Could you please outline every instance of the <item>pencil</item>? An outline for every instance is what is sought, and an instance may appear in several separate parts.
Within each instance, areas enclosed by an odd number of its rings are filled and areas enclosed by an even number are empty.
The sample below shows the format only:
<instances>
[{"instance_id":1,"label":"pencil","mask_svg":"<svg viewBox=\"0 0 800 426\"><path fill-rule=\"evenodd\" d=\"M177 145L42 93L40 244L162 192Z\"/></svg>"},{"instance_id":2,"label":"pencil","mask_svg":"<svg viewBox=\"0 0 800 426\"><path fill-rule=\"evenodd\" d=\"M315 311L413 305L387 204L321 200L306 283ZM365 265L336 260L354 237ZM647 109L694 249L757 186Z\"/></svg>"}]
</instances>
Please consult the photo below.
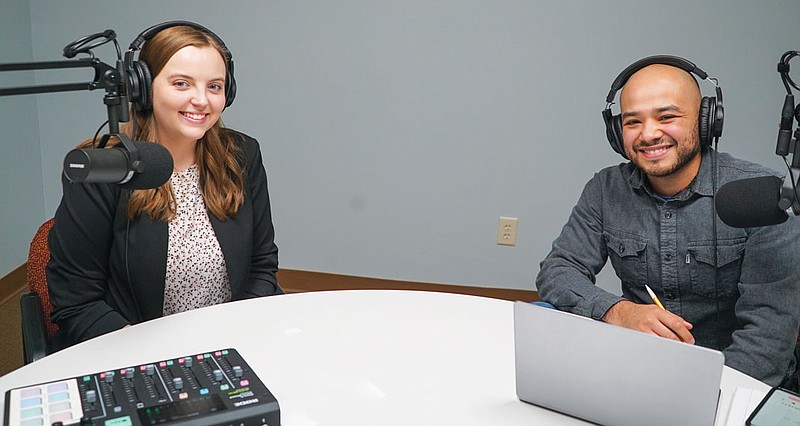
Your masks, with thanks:
<instances>
[{"instance_id":1,"label":"pencil","mask_svg":"<svg viewBox=\"0 0 800 426\"><path fill-rule=\"evenodd\" d=\"M645 287L650 296L655 304L660 308L664 310L666 310L660 301L652 290L648 285L645 285Z\"/></svg>"}]
</instances>

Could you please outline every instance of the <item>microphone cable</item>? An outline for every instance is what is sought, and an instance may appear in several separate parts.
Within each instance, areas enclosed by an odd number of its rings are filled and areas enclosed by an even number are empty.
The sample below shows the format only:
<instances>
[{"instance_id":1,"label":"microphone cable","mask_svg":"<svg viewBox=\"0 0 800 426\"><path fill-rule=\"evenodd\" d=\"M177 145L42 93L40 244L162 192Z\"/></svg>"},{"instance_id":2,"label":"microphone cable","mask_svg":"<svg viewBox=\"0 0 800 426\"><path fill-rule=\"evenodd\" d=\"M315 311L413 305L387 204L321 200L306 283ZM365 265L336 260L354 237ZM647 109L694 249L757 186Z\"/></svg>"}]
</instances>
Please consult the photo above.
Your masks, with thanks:
<instances>
[{"instance_id":1,"label":"microphone cable","mask_svg":"<svg viewBox=\"0 0 800 426\"><path fill-rule=\"evenodd\" d=\"M717 157L718 149L719 137L714 137L714 146L711 150L712 170L712 209L713 255L714 273L713 277L714 285L714 296L716 308L716 337L718 350L723 350L722 343L721 313L719 287L718 243L717 216L715 199L717 191L719 166Z\"/></svg>"},{"instance_id":2,"label":"microphone cable","mask_svg":"<svg viewBox=\"0 0 800 426\"><path fill-rule=\"evenodd\" d=\"M800 90L800 86L794 82L789 74L790 70L789 62L795 57L800 55L800 51L787 51L782 55L777 68L778 71L781 76L784 85L788 94L791 94L790 86L796 89L796 90Z\"/></svg>"},{"instance_id":3,"label":"microphone cable","mask_svg":"<svg viewBox=\"0 0 800 426\"><path fill-rule=\"evenodd\" d=\"M125 266L127 285L138 316L139 323L143 322L144 320L141 308L136 297L131 278L129 260L129 253L130 225L131 219L127 217L126 223L125 246L124 254L125 258ZM126 189L125 191L128 198L129 198L132 191Z\"/></svg>"},{"instance_id":4,"label":"microphone cable","mask_svg":"<svg viewBox=\"0 0 800 426\"><path fill-rule=\"evenodd\" d=\"M108 120L105 121L105 122L101 124L99 128L97 130L92 140L92 148L96 148L97 144L98 137L102 129L108 124Z\"/></svg>"},{"instance_id":5,"label":"microphone cable","mask_svg":"<svg viewBox=\"0 0 800 426\"><path fill-rule=\"evenodd\" d=\"M798 193L797 181L798 181L795 177L793 169L789 163L787 157L782 155L782 159L783 159L788 171L788 174L793 191L795 200L800 200L800 193Z\"/></svg>"}]
</instances>

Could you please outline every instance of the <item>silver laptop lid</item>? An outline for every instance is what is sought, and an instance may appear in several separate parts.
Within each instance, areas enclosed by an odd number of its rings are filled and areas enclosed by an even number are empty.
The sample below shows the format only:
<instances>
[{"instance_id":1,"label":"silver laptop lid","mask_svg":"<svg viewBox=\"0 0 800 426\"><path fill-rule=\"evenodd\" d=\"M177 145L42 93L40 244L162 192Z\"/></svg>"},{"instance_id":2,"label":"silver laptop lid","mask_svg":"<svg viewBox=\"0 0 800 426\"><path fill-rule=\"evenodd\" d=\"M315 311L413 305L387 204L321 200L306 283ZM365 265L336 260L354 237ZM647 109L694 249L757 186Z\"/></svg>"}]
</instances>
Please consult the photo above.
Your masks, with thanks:
<instances>
[{"instance_id":1,"label":"silver laptop lid","mask_svg":"<svg viewBox=\"0 0 800 426\"><path fill-rule=\"evenodd\" d=\"M724 356L718 351L662 338L568 313L515 301L514 310L516 387L518 399L593 422L614 426L669 425L713 425L717 407Z\"/></svg>"}]
</instances>

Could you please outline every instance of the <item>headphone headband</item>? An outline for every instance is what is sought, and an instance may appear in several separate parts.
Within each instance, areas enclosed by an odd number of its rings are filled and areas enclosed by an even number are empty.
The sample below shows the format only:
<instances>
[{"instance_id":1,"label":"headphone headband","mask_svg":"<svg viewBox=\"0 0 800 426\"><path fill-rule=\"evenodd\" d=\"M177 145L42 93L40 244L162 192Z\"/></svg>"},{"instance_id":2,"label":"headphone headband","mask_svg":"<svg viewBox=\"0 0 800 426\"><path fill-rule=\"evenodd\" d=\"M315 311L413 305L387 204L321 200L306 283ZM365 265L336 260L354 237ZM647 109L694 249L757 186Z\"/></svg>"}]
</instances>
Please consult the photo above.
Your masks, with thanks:
<instances>
[{"instance_id":1,"label":"headphone headband","mask_svg":"<svg viewBox=\"0 0 800 426\"><path fill-rule=\"evenodd\" d=\"M655 55L638 60L630 65L621 72L614 81L606 98L607 103L613 103L616 92L620 90L631 76L640 70L648 66L656 64L661 64L673 66L684 70L690 73L697 75L701 80L708 80L708 74L698 67L692 62L680 57L668 55Z\"/></svg>"},{"instance_id":2,"label":"headphone headband","mask_svg":"<svg viewBox=\"0 0 800 426\"><path fill-rule=\"evenodd\" d=\"M232 56L222 39L209 29L199 24L190 21L174 20L153 25L143 31L133 40L129 46L129 53L140 49L143 43L151 38L161 31L168 28L178 26L188 26L199 30L214 37L220 44L227 56L226 60L232 60Z\"/></svg>"}]
</instances>

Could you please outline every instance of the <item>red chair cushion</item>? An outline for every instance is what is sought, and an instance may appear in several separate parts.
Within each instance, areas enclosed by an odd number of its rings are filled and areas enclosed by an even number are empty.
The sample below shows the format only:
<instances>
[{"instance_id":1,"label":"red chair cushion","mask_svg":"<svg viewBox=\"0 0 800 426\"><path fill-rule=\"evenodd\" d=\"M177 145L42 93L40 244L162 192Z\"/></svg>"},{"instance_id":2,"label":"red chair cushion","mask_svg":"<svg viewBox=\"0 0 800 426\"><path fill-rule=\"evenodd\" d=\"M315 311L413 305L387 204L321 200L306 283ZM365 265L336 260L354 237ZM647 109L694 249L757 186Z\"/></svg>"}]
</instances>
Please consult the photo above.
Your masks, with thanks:
<instances>
[{"instance_id":1,"label":"red chair cushion","mask_svg":"<svg viewBox=\"0 0 800 426\"><path fill-rule=\"evenodd\" d=\"M45 268L50 258L50 254L48 244L48 235L55 219L51 218L40 226L31 243L30 248L27 265L27 279L31 291L39 297L42 306L47 338L51 340L58 328L56 324L50 321L50 315L52 311L52 306L50 302L45 270Z\"/></svg>"}]
</instances>

